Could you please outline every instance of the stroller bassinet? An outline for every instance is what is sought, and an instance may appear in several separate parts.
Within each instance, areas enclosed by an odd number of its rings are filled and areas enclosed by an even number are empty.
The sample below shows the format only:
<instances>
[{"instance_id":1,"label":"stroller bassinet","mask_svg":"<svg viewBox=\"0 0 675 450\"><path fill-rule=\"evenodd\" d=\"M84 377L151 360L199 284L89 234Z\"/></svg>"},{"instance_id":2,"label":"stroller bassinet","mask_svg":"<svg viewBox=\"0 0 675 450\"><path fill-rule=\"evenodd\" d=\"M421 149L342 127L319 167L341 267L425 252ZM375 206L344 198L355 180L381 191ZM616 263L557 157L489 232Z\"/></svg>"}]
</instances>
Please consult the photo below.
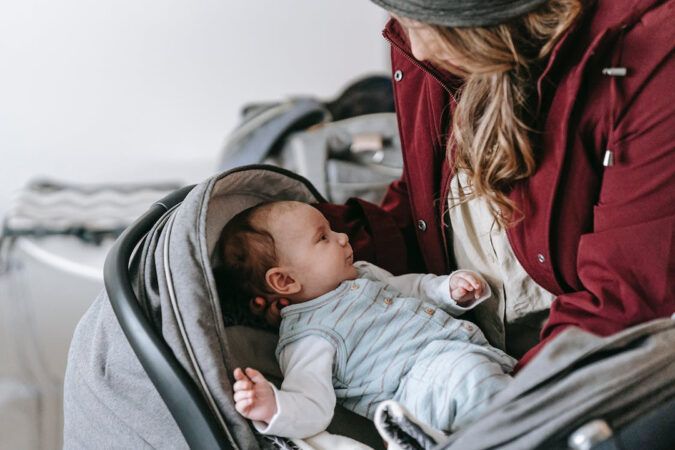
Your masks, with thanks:
<instances>
[{"instance_id":1,"label":"stroller bassinet","mask_svg":"<svg viewBox=\"0 0 675 450\"><path fill-rule=\"evenodd\" d=\"M101 293L78 325L71 346L64 390L64 443L66 448L107 448L111 445L121 448L241 448L274 447L272 442L255 434L244 419L234 411L230 383L231 369L237 366L255 366L273 380L281 377L274 356L275 333L243 326L228 326L246 322L247 316L233 309L221 308L210 259L221 229L232 216L247 207L265 200L292 199L309 202L326 201L306 180L283 169L267 166L249 166L177 191L157 203L121 236L110 253L104 268L106 291ZM342 411L337 414L331 429L337 433L352 435L374 447L382 446L372 423L350 412ZM352 424L347 431L341 423Z\"/></svg>"},{"instance_id":2,"label":"stroller bassinet","mask_svg":"<svg viewBox=\"0 0 675 450\"><path fill-rule=\"evenodd\" d=\"M280 374L273 357L275 338L272 332L240 325L251 324L226 301L230 292L219 290L211 268L219 264L213 255L220 230L233 215L247 207L266 200L293 199L309 202L323 202L323 198L305 179L283 169L266 166L250 166L230 171L198 185L181 189L157 203L121 236L110 253L105 266L106 292L101 293L78 326L71 347L64 391L65 426L64 448L182 448L209 449L270 448L284 443L257 435L243 418L235 412L231 386L231 370L238 366L254 366L277 382ZM329 431L352 437L375 448L382 448L382 442L370 421L339 409ZM660 369L666 381L646 392L651 408L674 395L675 364L671 352L661 357ZM645 448L666 448L673 443L673 402L651 424L661 424L660 430L653 432L665 446ZM665 341L673 343L673 325L660 321L655 328L672 331ZM602 448L621 448L608 439ZM582 423L576 417L568 426L577 426ZM496 414L500 419L518 417ZM523 410L521 415L524 421L528 413ZM549 442L541 448L551 448Z\"/></svg>"}]
</instances>

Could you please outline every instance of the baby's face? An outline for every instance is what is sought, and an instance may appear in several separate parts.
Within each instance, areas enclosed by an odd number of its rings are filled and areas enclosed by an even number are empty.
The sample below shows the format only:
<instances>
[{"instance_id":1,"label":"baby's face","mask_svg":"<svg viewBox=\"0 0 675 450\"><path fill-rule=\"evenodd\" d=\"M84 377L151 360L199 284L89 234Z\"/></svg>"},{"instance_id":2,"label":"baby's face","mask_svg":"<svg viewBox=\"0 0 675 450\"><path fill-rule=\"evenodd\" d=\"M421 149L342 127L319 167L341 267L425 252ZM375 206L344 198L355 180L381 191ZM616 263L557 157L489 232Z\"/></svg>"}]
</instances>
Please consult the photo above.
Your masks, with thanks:
<instances>
[{"instance_id":1,"label":"baby's face","mask_svg":"<svg viewBox=\"0 0 675 450\"><path fill-rule=\"evenodd\" d=\"M353 252L346 234L334 232L325 217L316 209L306 204L294 202L290 208L284 207L270 214L269 229L275 240L279 263L288 269L291 276L302 284L301 298L312 299L333 290L343 281L356 278L357 274L353 264Z\"/></svg>"}]
</instances>

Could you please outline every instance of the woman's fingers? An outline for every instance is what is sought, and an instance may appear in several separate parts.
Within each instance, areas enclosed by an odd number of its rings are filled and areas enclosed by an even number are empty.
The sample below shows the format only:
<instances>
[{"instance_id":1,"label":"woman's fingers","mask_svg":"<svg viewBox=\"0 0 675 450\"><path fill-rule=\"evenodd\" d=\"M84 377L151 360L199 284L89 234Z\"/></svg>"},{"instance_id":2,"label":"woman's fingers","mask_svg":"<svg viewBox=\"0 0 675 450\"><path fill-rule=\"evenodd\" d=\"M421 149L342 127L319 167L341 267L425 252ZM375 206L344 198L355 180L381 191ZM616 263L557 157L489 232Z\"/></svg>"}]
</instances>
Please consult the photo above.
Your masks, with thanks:
<instances>
[{"instance_id":1,"label":"woman's fingers","mask_svg":"<svg viewBox=\"0 0 675 450\"><path fill-rule=\"evenodd\" d=\"M280 321L280 313L276 299L275 301L270 302L265 314L265 318L266 322L272 325L277 325Z\"/></svg>"},{"instance_id":2,"label":"woman's fingers","mask_svg":"<svg viewBox=\"0 0 675 450\"><path fill-rule=\"evenodd\" d=\"M259 296L250 300L249 306L252 313L259 316L265 314L267 305L267 301L263 297Z\"/></svg>"},{"instance_id":3,"label":"woman's fingers","mask_svg":"<svg viewBox=\"0 0 675 450\"><path fill-rule=\"evenodd\" d=\"M289 305L290 301L286 298L272 299L267 299L261 296L256 297L251 299L249 303L249 309L254 315L263 317L267 323L274 326L278 326L281 320L280 310L284 307Z\"/></svg>"}]
</instances>

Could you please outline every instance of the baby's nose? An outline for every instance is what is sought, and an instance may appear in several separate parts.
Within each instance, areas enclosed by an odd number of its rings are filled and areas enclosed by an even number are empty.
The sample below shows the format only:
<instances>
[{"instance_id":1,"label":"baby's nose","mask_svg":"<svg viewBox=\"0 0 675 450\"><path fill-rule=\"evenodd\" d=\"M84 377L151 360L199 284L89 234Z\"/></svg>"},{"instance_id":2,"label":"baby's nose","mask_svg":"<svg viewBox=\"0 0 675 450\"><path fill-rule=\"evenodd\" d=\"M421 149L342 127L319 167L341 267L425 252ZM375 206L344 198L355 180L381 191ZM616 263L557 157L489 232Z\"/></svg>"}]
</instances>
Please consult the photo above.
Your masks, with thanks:
<instances>
[{"instance_id":1,"label":"baby's nose","mask_svg":"<svg viewBox=\"0 0 675 450\"><path fill-rule=\"evenodd\" d=\"M344 233L338 233L338 241L340 244L341 245L345 245L347 244L349 240L348 236Z\"/></svg>"}]
</instances>

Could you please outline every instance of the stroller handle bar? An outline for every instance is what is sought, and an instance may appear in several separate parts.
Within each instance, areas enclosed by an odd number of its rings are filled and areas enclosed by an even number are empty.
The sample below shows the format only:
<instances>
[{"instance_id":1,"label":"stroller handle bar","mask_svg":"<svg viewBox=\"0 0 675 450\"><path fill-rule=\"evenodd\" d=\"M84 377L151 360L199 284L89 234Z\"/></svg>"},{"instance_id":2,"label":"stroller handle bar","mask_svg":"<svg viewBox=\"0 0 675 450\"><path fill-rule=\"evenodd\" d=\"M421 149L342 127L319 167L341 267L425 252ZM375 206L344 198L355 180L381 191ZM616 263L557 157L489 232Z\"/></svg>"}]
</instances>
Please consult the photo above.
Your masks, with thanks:
<instances>
[{"instance_id":1,"label":"stroller handle bar","mask_svg":"<svg viewBox=\"0 0 675 450\"><path fill-rule=\"evenodd\" d=\"M230 450L238 447L230 439L216 420L202 394L198 391L186 370L181 366L171 350L151 325L138 303L130 281L129 272L129 262L135 249L159 218L172 207L181 202L195 185L178 189L157 202L143 215L124 231L114 244L107 256L104 266L104 284L114 312L124 333L141 364L169 409L191 449L217 449Z\"/></svg>"}]
</instances>

